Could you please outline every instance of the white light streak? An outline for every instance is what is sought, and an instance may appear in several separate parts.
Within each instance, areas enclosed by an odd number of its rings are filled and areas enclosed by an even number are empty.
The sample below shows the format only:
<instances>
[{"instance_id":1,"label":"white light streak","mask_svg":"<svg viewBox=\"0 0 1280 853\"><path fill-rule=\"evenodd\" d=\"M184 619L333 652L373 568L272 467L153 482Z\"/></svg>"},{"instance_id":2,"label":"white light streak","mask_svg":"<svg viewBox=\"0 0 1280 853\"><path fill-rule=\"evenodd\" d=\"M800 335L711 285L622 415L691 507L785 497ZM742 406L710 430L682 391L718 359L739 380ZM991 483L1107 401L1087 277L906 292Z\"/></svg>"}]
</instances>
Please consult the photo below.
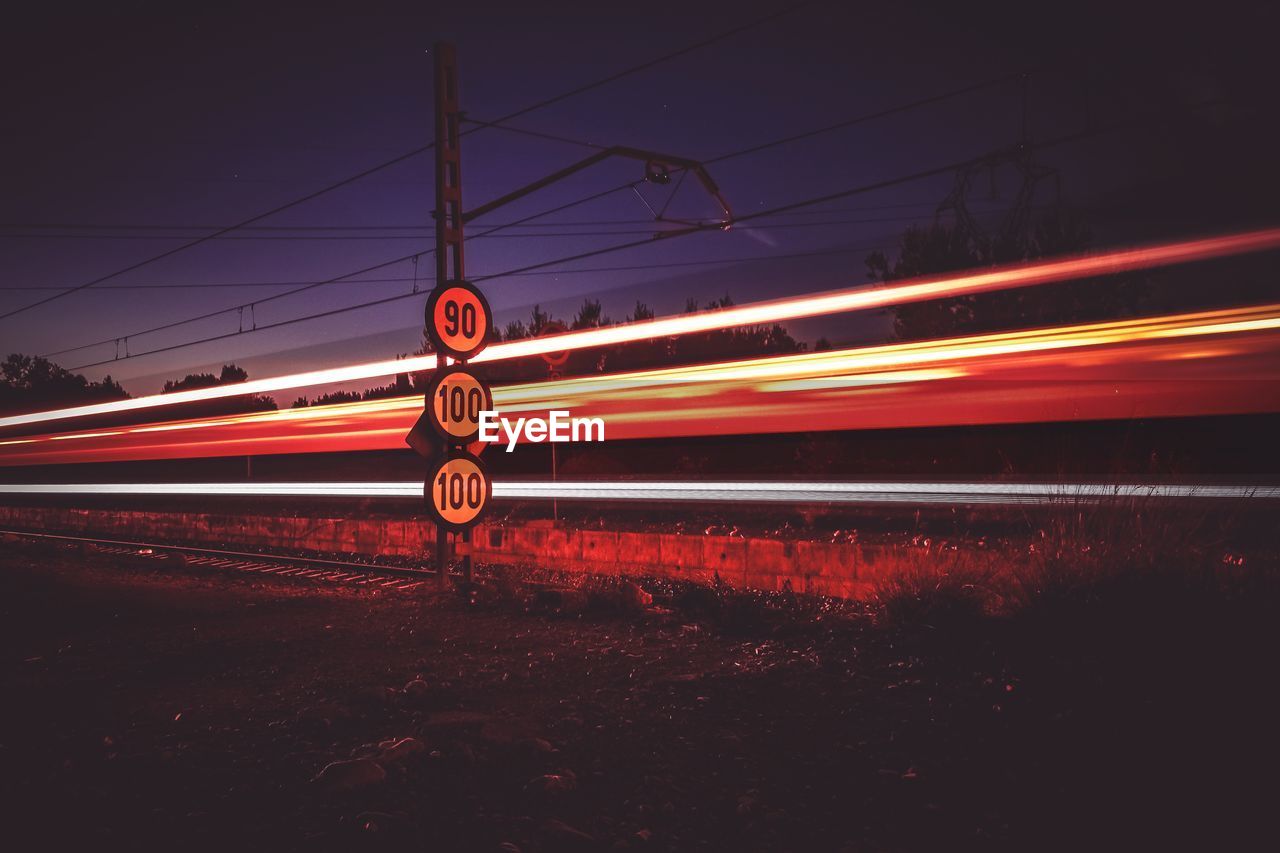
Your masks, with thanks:
<instances>
[{"instance_id":1,"label":"white light streak","mask_svg":"<svg viewBox=\"0 0 1280 853\"><path fill-rule=\"evenodd\" d=\"M1280 500L1280 485L1221 485L1162 483L1104 484L1097 483L911 482L692 482L664 481L640 482L509 482L494 483L494 499L673 502L818 503L878 504L961 504L1036 505L1140 499L1177 500ZM238 497L325 497L423 499L422 482L374 482L106 483L62 484L0 484L0 494L51 495L178 495Z\"/></svg>"}]
</instances>

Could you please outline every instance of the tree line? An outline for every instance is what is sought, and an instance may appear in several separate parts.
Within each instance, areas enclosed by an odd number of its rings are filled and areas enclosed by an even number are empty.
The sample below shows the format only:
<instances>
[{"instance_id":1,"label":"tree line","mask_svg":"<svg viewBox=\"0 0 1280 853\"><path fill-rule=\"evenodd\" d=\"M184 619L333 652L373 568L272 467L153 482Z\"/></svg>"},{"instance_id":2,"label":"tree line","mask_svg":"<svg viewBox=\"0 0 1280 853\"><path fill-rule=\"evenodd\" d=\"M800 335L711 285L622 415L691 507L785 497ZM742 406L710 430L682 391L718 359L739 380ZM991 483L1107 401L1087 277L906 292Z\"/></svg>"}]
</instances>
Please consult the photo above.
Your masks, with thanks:
<instances>
[{"instance_id":1,"label":"tree line","mask_svg":"<svg viewBox=\"0 0 1280 853\"><path fill-rule=\"evenodd\" d=\"M128 399L132 396L109 375L98 381L92 381L80 374L73 373L43 357L13 353L0 364L0 412L7 415L38 411L72 405L80 405ZM226 414L274 410L278 407L272 397L261 395L240 395L226 399L177 404L164 410L170 419L205 417ZM164 382L162 394L245 382L249 379L247 371L234 364L224 364L219 373L197 373Z\"/></svg>"}]
</instances>

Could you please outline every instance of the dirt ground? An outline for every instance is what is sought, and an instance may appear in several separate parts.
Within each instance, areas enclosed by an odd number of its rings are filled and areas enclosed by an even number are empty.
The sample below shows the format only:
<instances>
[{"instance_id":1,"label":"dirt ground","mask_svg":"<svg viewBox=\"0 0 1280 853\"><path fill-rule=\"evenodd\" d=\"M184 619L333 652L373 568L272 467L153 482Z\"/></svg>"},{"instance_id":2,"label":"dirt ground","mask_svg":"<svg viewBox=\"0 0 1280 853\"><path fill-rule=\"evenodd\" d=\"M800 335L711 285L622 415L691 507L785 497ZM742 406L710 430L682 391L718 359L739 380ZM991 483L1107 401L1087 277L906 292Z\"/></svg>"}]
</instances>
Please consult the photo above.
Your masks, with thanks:
<instances>
[{"instance_id":1,"label":"dirt ground","mask_svg":"<svg viewBox=\"0 0 1280 853\"><path fill-rule=\"evenodd\" d=\"M1009 618L930 617L892 623L875 610L782 598L682 593L638 614L599 608L559 614L509 596L472 605L455 596L382 593L189 569L173 570L8 543L0 549L0 698L0 838L8 850L397 850L436 851L689 850L728 851L1272 849L1270 819L1276 804L1276 609L1257 600L1128 590Z\"/></svg>"}]
</instances>

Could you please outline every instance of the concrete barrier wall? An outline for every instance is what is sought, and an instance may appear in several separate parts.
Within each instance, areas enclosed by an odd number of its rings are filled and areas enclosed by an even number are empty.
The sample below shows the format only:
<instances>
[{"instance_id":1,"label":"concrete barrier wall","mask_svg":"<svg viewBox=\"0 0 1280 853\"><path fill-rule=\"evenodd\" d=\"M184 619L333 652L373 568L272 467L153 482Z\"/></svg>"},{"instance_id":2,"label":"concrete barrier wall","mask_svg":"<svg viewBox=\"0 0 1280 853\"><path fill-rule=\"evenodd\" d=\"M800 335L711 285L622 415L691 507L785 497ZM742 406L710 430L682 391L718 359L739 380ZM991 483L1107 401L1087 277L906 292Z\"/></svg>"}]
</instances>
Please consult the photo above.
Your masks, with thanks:
<instances>
[{"instance_id":1,"label":"concrete barrier wall","mask_svg":"<svg viewBox=\"0 0 1280 853\"><path fill-rule=\"evenodd\" d=\"M514 565L531 564L550 569L593 574L658 577L709 584L718 580L733 587L780 591L789 587L796 592L858 599L870 595L876 580L920 563L920 551L901 547L733 537L567 529L531 524L527 525L477 525L472 546L478 562ZM234 543L239 546L430 559L434 537L433 525L419 521L300 517L294 518L205 513L173 513L0 506L0 527L35 532L79 534L129 541L165 541L216 546Z\"/></svg>"}]
</instances>

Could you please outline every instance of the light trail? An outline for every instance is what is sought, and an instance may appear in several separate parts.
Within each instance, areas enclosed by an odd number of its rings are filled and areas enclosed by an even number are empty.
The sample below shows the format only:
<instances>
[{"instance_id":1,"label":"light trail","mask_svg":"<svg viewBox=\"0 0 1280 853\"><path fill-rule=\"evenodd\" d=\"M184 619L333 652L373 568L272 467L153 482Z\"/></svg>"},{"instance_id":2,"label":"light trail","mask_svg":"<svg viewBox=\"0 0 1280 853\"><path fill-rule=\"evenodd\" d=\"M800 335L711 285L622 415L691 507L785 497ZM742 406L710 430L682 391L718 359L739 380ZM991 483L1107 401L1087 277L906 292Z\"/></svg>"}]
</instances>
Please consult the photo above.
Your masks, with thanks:
<instances>
[{"instance_id":1,"label":"light trail","mask_svg":"<svg viewBox=\"0 0 1280 853\"><path fill-rule=\"evenodd\" d=\"M604 418L607 440L1007 423L1069 421L1280 412L1280 304L783 356L496 387L495 406L506 416L545 416L549 409L570 409L575 416ZM416 396L97 430L0 439L0 466L398 449L422 409L422 397Z\"/></svg>"},{"instance_id":2,"label":"light trail","mask_svg":"<svg viewBox=\"0 0 1280 853\"><path fill-rule=\"evenodd\" d=\"M1135 500L1280 500L1280 487L1265 485L1038 483L943 482L939 483L881 482L698 482L663 481L643 482L499 482L494 483L494 499L668 502L717 502L775 503L1053 505ZM422 501L422 482L386 482L163 483L57 484L0 484L0 493L32 495L81 495L388 498Z\"/></svg>"},{"instance_id":3,"label":"light trail","mask_svg":"<svg viewBox=\"0 0 1280 853\"><path fill-rule=\"evenodd\" d=\"M864 286L740 306L715 311L666 317L640 322L493 345L472 361L479 363L527 357L555 352L619 344L747 325L762 324L1005 289L1010 289L1153 267L1177 264L1280 248L1280 227L1041 262L956 275L912 280L881 287ZM193 402L378 378L435 368L435 355L403 359L392 359L254 380L248 382L40 412L0 417L0 428L140 410Z\"/></svg>"}]
</instances>

